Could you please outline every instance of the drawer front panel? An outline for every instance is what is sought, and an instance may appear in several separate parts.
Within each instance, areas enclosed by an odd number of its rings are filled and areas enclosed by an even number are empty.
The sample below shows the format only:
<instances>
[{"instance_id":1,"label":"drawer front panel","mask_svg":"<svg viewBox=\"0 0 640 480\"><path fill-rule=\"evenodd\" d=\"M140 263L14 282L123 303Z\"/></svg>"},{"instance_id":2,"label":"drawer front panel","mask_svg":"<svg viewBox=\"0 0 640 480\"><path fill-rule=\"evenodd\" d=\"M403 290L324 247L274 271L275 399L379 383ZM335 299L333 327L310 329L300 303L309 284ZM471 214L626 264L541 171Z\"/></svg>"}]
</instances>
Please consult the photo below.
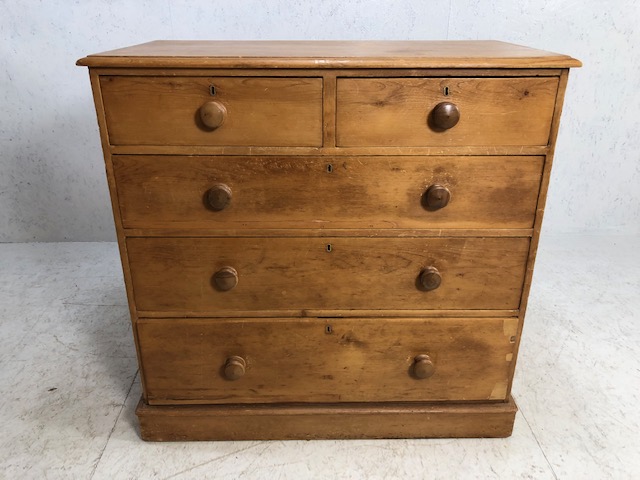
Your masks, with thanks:
<instances>
[{"instance_id":1,"label":"drawer front panel","mask_svg":"<svg viewBox=\"0 0 640 480\"><path fill-rule=\"evenodd\" d=\"M122 220L125 228L382 228L532 228L544 157L356 157L336 158L290 157L196 157L166 156L114 156L113 160ZM447 190L448 201L444 207L426 193L442 187ZM210 199L209 194L226 187L226 204L214 204L219 198Z\"/></svg>"},{"instance_id":2,"label":"drawer front panel","mask_svg":"<svg viewBox=\"0 0 640 480\"><path fill-rule=\"evenodd\" d=\"M142 311L207 313L216 317L233 311L334 309L518 309L529 243L529 238L363 238L342 237L250 238L228 237L224 238L127 238L127 247L137 308Z\"/></svg>"},{"instance_id":3,"label":"drawer front panel","mask_svg":"<svg viewBox=\"0 0 640 480\"><path fill-rule=\"evenodd\" d=\"M151 404L190 403L347 402L390 401L505 400L510 365L513 356L517 318L439 319L244 319L219 319L140 319L137 325L146 390Z\"/></svg>"},{"instance_id":4,"label":"drawer front panel","mask_svg":"<svg viewBox=\"0 0 640 480\"><path fill-rule=\"evenodd\" d=\"M100 79L110 144L115 145L218 145L241 146L322 146L322 78L214 77L160 77L102 76ZM223 123L216 128L209 128L219 122ZM211 85L216 91L211 95Z\"/></svg>"},{"instance_id":5,"label":"drawer front panel","mask_svg":"<svg viewBox=\"0 0 640 480\"><path fill-rule=\"evenodd\" d=\"M558 85L558 79L554 77L513 78L339 78L337 84L337 145L342 146L469 146L516 145L547 145ZM447 129L455 113L437 115L435 107L442 103L452 103L460 116L457 124Z\"/></svg>"}]
</instances>

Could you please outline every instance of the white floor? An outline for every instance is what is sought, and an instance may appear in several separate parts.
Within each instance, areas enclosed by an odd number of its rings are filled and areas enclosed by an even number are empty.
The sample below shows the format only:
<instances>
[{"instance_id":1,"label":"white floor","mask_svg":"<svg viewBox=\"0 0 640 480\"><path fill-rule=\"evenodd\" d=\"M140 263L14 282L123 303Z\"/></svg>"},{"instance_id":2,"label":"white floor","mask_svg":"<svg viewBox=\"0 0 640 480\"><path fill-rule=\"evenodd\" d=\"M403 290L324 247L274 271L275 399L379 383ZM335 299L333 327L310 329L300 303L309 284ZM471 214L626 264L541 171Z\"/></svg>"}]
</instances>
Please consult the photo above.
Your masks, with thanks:
<instances>
[{"instance_id":1,"label":"white floor","mask_svg":"<svg viewBox=\"0 0 640 480\"><path fill-rule=\"evenodd\" d=\"M145 443L139 439L134 412L140 393L134 349L116 245L111 243L1 244L0 252L0 478L17 479L71 478L75 479L216 478L318 478L443 479L464 478L607 479L640 478L640 238L616 236L544 236L540 249L513 393L520 407L513 436L507 439L164 443Z\"/></svg>"}]
</instances>

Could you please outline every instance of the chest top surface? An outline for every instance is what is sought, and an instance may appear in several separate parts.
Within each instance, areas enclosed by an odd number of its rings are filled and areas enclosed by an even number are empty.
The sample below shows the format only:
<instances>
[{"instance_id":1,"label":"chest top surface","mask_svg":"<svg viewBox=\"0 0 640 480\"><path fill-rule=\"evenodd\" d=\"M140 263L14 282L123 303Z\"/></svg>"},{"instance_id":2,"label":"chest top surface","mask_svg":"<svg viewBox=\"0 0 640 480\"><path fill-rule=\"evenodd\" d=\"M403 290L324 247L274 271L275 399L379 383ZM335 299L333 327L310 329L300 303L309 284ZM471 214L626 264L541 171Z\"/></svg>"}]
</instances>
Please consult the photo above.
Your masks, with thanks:
<instances>
[{"instance_id":1,"label":"chest top surface","mask_svg":"<svg viewBox=\"0 0 640 480\"><path fill-rule=\"evenodd\" d=\"M93 67L185 67L258 68L566 68L582 66L579 61L569 56L498 41L172 41L161 40L91 55L77 61L78 65Z\"/></svg>"}]
</instances>

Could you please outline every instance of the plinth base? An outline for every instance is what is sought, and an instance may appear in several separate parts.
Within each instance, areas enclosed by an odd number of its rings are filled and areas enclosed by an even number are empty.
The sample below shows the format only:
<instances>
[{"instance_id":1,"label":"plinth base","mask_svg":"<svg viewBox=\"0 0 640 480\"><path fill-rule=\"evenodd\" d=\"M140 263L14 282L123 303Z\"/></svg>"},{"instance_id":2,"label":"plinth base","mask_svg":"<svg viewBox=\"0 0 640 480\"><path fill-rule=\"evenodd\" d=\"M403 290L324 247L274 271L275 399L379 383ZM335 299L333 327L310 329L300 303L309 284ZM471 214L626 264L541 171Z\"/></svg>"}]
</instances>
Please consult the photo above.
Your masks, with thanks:
<instances>
[{"instance_id":1,"label":"plinth base","mask_svg":"<svg viewBox=\"0 0 640 480\"><path fill-rule=\"evenodd\" d=\"M211 405L149 406L141 400L136 410L140 422L141 438L150 441L256 440L398 438L487 437L506 437L511 435L517 407L510 396L506 402L457 404L414 403L343 404Z\"/></svg>"}]
</instances>

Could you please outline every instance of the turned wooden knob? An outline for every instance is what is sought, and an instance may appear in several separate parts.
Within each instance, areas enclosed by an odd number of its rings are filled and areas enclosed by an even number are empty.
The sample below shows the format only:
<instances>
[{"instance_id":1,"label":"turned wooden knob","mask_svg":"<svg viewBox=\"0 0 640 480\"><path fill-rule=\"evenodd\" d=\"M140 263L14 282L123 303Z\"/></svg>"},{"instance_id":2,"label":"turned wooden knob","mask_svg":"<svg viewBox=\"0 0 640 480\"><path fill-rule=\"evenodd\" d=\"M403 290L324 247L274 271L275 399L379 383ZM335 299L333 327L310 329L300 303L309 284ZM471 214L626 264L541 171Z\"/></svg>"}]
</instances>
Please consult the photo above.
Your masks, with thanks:
<instances>
[{"instance_id":1,"label":"turned wooden knob","mask_svg":"<svg viewBox=\"0 0 640 480\"><path fill-rule=\"evenodd\" d=\"M441 185L434 184L427 189L425 193L425 198L424 198L426 207L431 210L435 210L443 208L449 203L451 196L449 189Z\"/></svg>"},{"instance_id":2,"label":"turned wooden knob","mask_svg":"<svg viewBox=\"0 0 640 480\"><path fill-rule=\"evenodd\" d=\"M222 268L215 273L213 278L215 285L217 289L223 291L227 291L233 289L238 283L238 274L236 270L232 267L227 266Z\"/></svg>"},{"instance_id":3,"label":"turned wooden knob","mask_svg":"<svg viewBox=\"0 0 640 480\"><path fill-rule=\"evenodd\" d=\"M238 356L232 356L227 359L225 363L224 369L224 373L225 377L229 380L237 380L245 374L246 366L246 362L242 357Z\"/></svg>"},{"instance_id":4,"label":"turned wooden knob","mask_svg":"<svg viewBox=\"0 0 640 480\"><path fill-rule=\"evenodd\" d=\"M413 371L414 376L420 379L430 378L435 372L435 366L429 355L425 354L420 354L422 355L418 355L414 358Z\"/></svg>"},{"instance_id":5,"label":"turned wooden knob","mask_svg":"<svg viewBox=\"0 0 640 480\"><path fill-rule=\"evenodd\" d=\"M215 101L209 101L201 106L199 110L200 119L205 126L210 129L215 129L221 126L224 122L227 112L225 107L222 103Z\"/></svg>"},{"instance_id":6,"label":"turned wooden knob","mask_svg":"<svg viewBox=\"0 0 640 480\"><path fill-rule=\"evenodd\" d=\"M224 209L228 206L230 202L232 197L232 193L231 188L224 184L216 184L209 189L206 194L206 200L207 204L211 209L216 211L220 211Z\"/></svg>"},{"instance_id":7,"label":"turned wooden knob","mask_svg":"<svg viewBox=\"0 0 640 480\"><path fill-rule=\"evenodd\" d=\"M431 123L436 129L445 130L452 128L457 124L460 118L460 113L458 108L455 104L448 102L443 102L436 105L431 112Z\"/></svg>"},{"instance_id":8,"label":"turned wooden knob","mask_svg":"<svg viewBox=\"0 0 640 480\"><path fill-rule=\"evenodd\" d=\"M437 289L440 285L442 280L441 275L436 267L428 266L420 273L419 280L420 285L424 291L429 291Z\"/></svg>"}]
</instances>

